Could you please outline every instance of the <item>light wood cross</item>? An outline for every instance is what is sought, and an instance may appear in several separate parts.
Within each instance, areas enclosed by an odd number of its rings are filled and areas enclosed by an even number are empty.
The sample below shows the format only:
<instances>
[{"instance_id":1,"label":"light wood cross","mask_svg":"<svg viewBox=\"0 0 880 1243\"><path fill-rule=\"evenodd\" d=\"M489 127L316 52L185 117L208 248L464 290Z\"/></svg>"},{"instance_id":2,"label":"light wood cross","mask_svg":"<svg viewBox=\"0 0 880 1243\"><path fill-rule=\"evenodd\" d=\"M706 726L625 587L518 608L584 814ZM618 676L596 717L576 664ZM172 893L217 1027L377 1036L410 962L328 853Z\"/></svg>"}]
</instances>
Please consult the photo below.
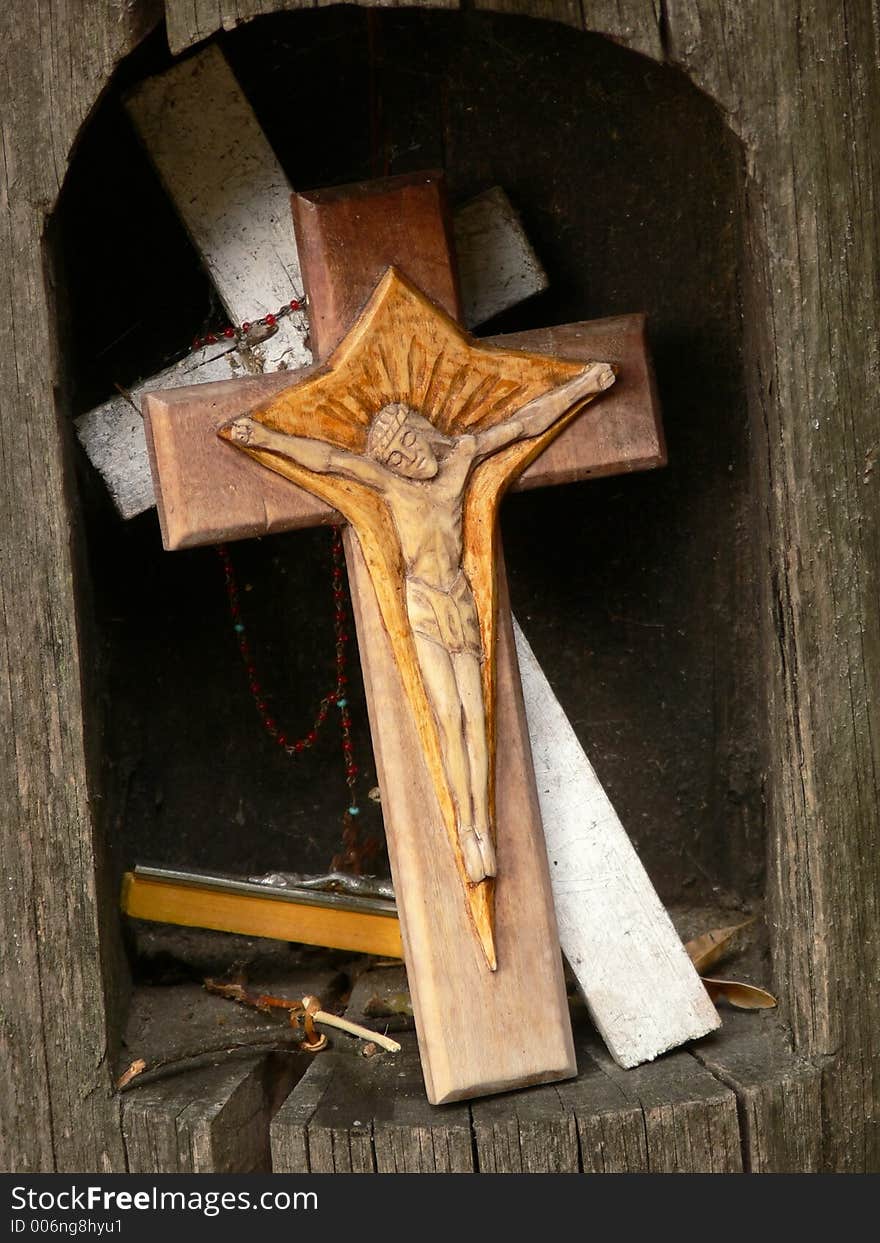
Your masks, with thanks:
<instances>
[{"instance_id":1,"label":"light wood cross","mask_svg":"<svg viewBox=\"0 0 880 1243\"><path fill-rule=\"evenodd\" d=\"M359 550L351 547L350 568L392 866L397 877L404 939L429 1096L438 1101L571 1074L573 1064L543 849L512 644L503 573L498 574L497 680L494 719L499 735L496 782L499 863L495 931L499 970L490 975L460 899L461 878L409 715L409 704L391 657L390 644ZM290 383L289 377L274 375L151 396L147 404L165 545L180 547L330 521L332 510L269 471L250 468L212 434L233 417L268 402ZM331 353L389 263L395 263L454 316L458 310L446 229L435 179L415 178L357 194L335 191L294 200L300 258L310 299L312 339L319 358ZM655 464L663 455L640 324L629 320L570 326L512 339L509 344L586 359L605 356L622 365L621 381L603 401L602 419L573 424L528 470L525 481L546 482ZM541 1045L499 1039L500 1031L522 1031L525 995L541 1015ZM456 1014L468 1015L463 1027L453 1021Z\"/></svg>"}]
</instances>

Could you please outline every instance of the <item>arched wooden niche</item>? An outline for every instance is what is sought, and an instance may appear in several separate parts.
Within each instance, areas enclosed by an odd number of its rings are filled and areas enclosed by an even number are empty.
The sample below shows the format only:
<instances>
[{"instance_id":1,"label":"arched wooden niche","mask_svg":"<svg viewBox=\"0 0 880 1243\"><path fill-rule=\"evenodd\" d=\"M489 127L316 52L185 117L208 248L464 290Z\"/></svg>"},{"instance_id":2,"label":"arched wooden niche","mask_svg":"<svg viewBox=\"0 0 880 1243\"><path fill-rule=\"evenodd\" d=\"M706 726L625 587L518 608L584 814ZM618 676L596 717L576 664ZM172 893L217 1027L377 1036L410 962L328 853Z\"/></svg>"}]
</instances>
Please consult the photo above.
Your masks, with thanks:
<instances>
[{"instance_id":1,"label":"arched wooden niche","mask_svg":"<svg viewBox=\"0 0 880 1243\"><path fill-rule=\"evenodd\" d=\"M598 671L590 702L607 710L625 701L625 719L594 714L580 722L587 744L668 897L768 896L778 981L801 1050L839 1057L826 1074L827 1160L838 1167L871 1165L877 1141L869 1127L844 1144L836 1119L870 1116L873 1087L847 1068L869 1063L877 1002L864 997L860 967L877 892L868 849L876 815L871 718L880 640L867 600L877 561L876 515L865 503L877 439L867 382L876 369L875 259L865 225L875 207L864 161L879 105L863 73L872 20L800 21L798 3L779 1L744 24L738 5L696 5L655 18L653 5L590 5L592 26L653 58L673 60L720 105L745 146L745 180L737 146L707 101L684 112L663 93L667 72L560 28L532 26L517 55L511 32L522 23L485 15L385 13L371 17L375 36L427 21L462 55L467 41L448 32L491 28L495 51L484 54L482 120L505 100L525 137L540 106L515 81L557 37L564 56L593 58L599 69L545 90L543 108L580 120L557 135L539 185L521 164L516 185L495 171L497 150L464 125L441 161L461 171L457 194L482 187L484 170L509 188L555 281L550 295L521 310L523 323L644 306L654 312L656 350L674 467L666 476L580 486L573 496L520 498L508 516L520 612L534 617L536 644L567 694ZM106 690L111 725L150 716L151 702L121 684L139 640L133 614L141 607L151 643L161 625L180 642L180 612L210 588L208 565L189 576L153 561L147 533L113 529L88 472L82 475L101 647L108 660L97 672L75 624L70 584L70 510L63 506L58 436L51 422L54 334L43 283L41 232L78 131L119 58L138 42L159 6L145 3L121 24L99 14L55 23L52 73L34 71L44 42L22 22L21 54L10 61L15 115L38 121L13 127L17 260L4 273L16 327L3 375L4 407L28 425L28 438L4 434L12 599L6 606L15 737L53 754L55 762L20 779L21 756L11 752L9 866L18 883L2 897L15 935L3 978L39 977L11 1028L10 1083L29 1083L46 1067L52 1109L11 1089L13 1130L32 1136L6 1168L120 1168L124 1159L108 1063L94 1060L116 1012L93 1004L101 980L114 993L110 948L114 884L102 845L120 812L120 786L98 759L86 774L78 659L88 697ZM146 368L177 346L187 316L201 324L211 308L183 241L168 234L164 254L175 255L173 308L143 285L96 300L84 334L66 315L84 311L72 268L61 289L65 413L82 410L126 358L107 332L111 316L125 314L124 336L144 334L126 356ZM634 132L622 163L596 144L582 201L570 188L580 140L592 130L583 94L594 91L595 115L613 114L617 72L628 79L630 122L644 103L645 135L661 116L668 171ZM290 21L292 54L321 23L367 21L365 16L335 10L264 18L228 37L231 56ZM216 32L218 7L168 2L168 35L176 53ZM404 118L405 73L384 82L400 130L391 159L406 160L426 121L424 95ZM116 87L157 67L164 56L158 35L123 70L100 107L112 110ZM769 871L764 885L754 757L765 742ZM77 192L75 168L52 228L53 255L71 254L66 213ZM160 819L147 781L139 794L144 838L164 849ZM152 594L110 580L121 558L155 577ZM737 248L747 339L746 366L740 364L733 275ZM85 168L90 141L112 151L100 110L78 147ZM51 1032L44 1019L59 998L82 1021ZM672 626L685 601L694 618L702 591L709 591L703 627ZM121 228L105 252L104 267L138 249ZM219 604L190 643L222 642ZM755 484L748 479L742 383L748 391ZM108 371L88 361L87 331L103 336ZM672 701L662 693L674 684L659 626L671 641L681 682ZM683 264L661 283L663 258L684 239ZM325 174L311 127L314 180L346 179L349 169ZM541 11L578 27L581 7L562 4ZM609 217L602 181L621 190L621 213ZM317 569L321 551L303 546L289 555ZM645 771L655 802L641 805L635 778ZM800 1168L821 1158L816 1135L800 1155ZM588 660L573 618L598 639ZM132 331L131 297L150 311ZM119 175L104 185L104 197L119 203ZM198 798L191 792L182 810L194 827ZM235 17L252 17L250 0L236 0ZM319 43L309 73L333 52ZM757 581L762 607L756 615L748 592ZM293 117L308 129L311 99ZM615 566L615 547L638 550ZM704 681L707 658L721 681ZM210 744L186 738L209 759ZM569 553L557 531L573 530ZM85 1094L89 1118L75 1116Z\"/></svg>"},{"instance_id":2,"label":"arched wooden niche","mask_svg":"<svg viewBox=\"0 0 880 1243\"><path fill-rule=\"evenodd\" d=\"M256 20L221 41L226 56L293 184L305 188L442 165L454 204L499 183L513 199L550 277L550 290L487 327L503 331L645 309L650 322L670 449L668 470L510 499L506 511L515 610L528 617L532 639L663 895L672 903L712 905L719 891L755 897L763 868L755 753L754 645L737 644L757 609L747 527L749 479L736 265L742 187L740 150L713 106L680 76L593 35L575 39L561 26L498 15L334 9ZM325 867L337 846L345 794L335 739L294 765L262 736L234 650L217 559L211 551L163 555L152 514L122 526L101 512L92 524L103 549L93 569L108 642L112 756L118 772L130 773L120 809L126 855L246 872ZM78 410L159 367L223 316L116 98L108 99L81 143L59 211L59 253L67 266ZM245 597L251 639L287 733L304 733L315 705L332 684L333 646L327 533L318 532L233 550L240 573L255 588ZM356 745L374 785L367 730L360 729ZM154 72L163 57L158 45L151 65L143 52L138 73Z\"/></svg>"}]
</instances>

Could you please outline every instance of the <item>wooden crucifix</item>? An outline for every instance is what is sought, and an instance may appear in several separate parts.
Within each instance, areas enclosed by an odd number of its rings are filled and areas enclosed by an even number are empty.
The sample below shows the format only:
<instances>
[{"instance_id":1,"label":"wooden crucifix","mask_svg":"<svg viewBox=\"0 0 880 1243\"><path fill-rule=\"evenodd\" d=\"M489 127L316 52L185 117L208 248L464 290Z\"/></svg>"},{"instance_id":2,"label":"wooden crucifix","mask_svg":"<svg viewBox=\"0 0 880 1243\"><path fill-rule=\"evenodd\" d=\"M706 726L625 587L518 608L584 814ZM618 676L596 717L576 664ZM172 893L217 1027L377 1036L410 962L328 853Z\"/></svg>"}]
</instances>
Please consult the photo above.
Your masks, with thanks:
<instances>
[{"instance_id":1,"label":"wooden crucifix","mask_svg":"<svg viewBox=\"0 0 880 1243\"><path fill-rule=\"evenodd\" d=\"M395 545L378 538L361 547L349 539L349 563L388 837L428 1096L438 1102L559 1078L575 1073L547 871L512 646L503 574L496 564L499 609L477 609L479 640L473 628L470 602L453 581L409 583L403 566L383 562L375 549ZM370 463L374 485L301 459L258 438L273 434L307 440L308 399L286 406L290 377L273 375L150 396L146 410L165 543L176 548L331 520L330 504L353 514L359 506L389 512L375 497L406 456L441 475L455 456L472 470L480 451L472 442L501 424L482 403L495 383L496 416L507 400L507 418L541 416L531 401L583 374L585 360L604 355L588 325L557 329L532 341L514 341L533 350L522 375L490 374L462 364L444 371L453 354L450 320L435 316L433 359L410 332L402 359L376 357L363 382L383 403L368 413L350 394L328 393L336 417L335 450ZM294 211L316 356L327 359L391 264L455 318L459 308L437 178L417 177L294 198ZM429 678L417 654L430 643L473 664L479 642L483 713L494 731L496 837L455 815L448 757L424 751L418 737L431 734L407 690ZM663 455L642 350L630 340L620 397L612 389L606 418L577 435L573 424L531 470L539 483L655 463ZM467 576L476 597L491 590L498 477L490 474L471 512L467 554L485 567ZM390 275L379 288L360 327L365 334L384 316L425 316L424 304L407 281ZM457 410L459 428L415 424L400 368L423 379L422 406L435 376L447 410ZM525 461L541 450L542 437L516 434L506 446L498 444L477 471L509 473L518 454ZM334 373L299 372L300 394L329 389ZM381 411L371 454L355 436ZM224 426L226 434L273 473L214 439ZM541 349L584 360L567 363L535 357ZM475 435L465 421L469 403L480 412ZM599 370L585 383L596 391L610 376ZM304 480L327 504L291 485ZM621 334L606 352L620 362ZM581 389L555 415L585 400ZM455 441L464 427L467 447L430 440ZM403 650L403 677L391 657ZM340 479L349 492L344 506L339 499ZM495 663L494 683L481 671ZM411 668L406 673L408 630Z\"/></svg>"}]
</instances>

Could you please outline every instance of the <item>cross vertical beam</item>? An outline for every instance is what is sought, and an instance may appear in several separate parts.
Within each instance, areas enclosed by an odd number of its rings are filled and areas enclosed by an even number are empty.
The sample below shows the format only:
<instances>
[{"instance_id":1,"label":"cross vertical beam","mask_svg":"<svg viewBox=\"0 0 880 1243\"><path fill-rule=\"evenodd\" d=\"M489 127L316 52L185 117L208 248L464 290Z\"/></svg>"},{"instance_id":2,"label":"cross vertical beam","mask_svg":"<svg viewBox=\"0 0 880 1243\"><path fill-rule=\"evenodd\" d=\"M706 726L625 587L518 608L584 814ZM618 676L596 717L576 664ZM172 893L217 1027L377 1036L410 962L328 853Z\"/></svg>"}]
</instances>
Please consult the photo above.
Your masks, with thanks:
<instances>
[{"instance_id":1,"label":"cross vertical beam","mask_svg":"<svg viewBox=\"0 0 880 1243\"><path fill-rule=\"evenodd\" d=\"M347 558L388 842L427 1092L433 1104L570 1076L576 1072L547 863L511 625L503 565L496 568L499 597L498 624L495 792L499 875L495 896L496 972L490 973L473 934L438 802L358 541L349 529L346 538ZM322 361L339 342L388 266L395 266L457 318L459 301L440 178L417 176L293 197L294 219L316 357ZM528 1039L533 1023L524 1013L524 998L542 1034L539 1042Z\"/></svg>"}]
</instances>

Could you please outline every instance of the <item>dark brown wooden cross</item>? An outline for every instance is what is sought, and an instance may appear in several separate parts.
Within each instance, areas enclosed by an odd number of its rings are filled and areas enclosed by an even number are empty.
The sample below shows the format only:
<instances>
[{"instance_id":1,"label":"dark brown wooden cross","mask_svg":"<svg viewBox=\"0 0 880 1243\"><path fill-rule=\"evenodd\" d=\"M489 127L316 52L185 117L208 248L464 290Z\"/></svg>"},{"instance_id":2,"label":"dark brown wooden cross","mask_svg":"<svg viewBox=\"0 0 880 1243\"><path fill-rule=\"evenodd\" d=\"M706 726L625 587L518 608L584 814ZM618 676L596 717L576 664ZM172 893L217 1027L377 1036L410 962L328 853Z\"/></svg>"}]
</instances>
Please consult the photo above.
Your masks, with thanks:
<instances>
[{"instance_id":1,"label":"dark brown wooden cross","mask_svg":"<svg viewBox=\"0 0 880 1243\"><path fill-rule=\"evenodd\" d=\"M489 972L458 894L459 877L374 593L356 539L347 538L347 557L389 848L428 1097L434 1104L570 1076L576 1072L543 842L502 567L497 566L498 608L495 718L498 879L495 900L496 971ZM295 378L282 373L149 395L145 411L163 540L170 550L330 522L338 517L327 505L223 444L215 433L234 416L269 402ZM329 357L391 264L456 319L459 305L441 178L429 173L293 197L293 209L303 275L309 299L312 346L319 361ZM528 468L519 485L527 487L662 465L664 452L641 315L506 336L497 342L507 348L617 364L619 381L590 417L577 420Z\"/></svg>"}]
</instances>

